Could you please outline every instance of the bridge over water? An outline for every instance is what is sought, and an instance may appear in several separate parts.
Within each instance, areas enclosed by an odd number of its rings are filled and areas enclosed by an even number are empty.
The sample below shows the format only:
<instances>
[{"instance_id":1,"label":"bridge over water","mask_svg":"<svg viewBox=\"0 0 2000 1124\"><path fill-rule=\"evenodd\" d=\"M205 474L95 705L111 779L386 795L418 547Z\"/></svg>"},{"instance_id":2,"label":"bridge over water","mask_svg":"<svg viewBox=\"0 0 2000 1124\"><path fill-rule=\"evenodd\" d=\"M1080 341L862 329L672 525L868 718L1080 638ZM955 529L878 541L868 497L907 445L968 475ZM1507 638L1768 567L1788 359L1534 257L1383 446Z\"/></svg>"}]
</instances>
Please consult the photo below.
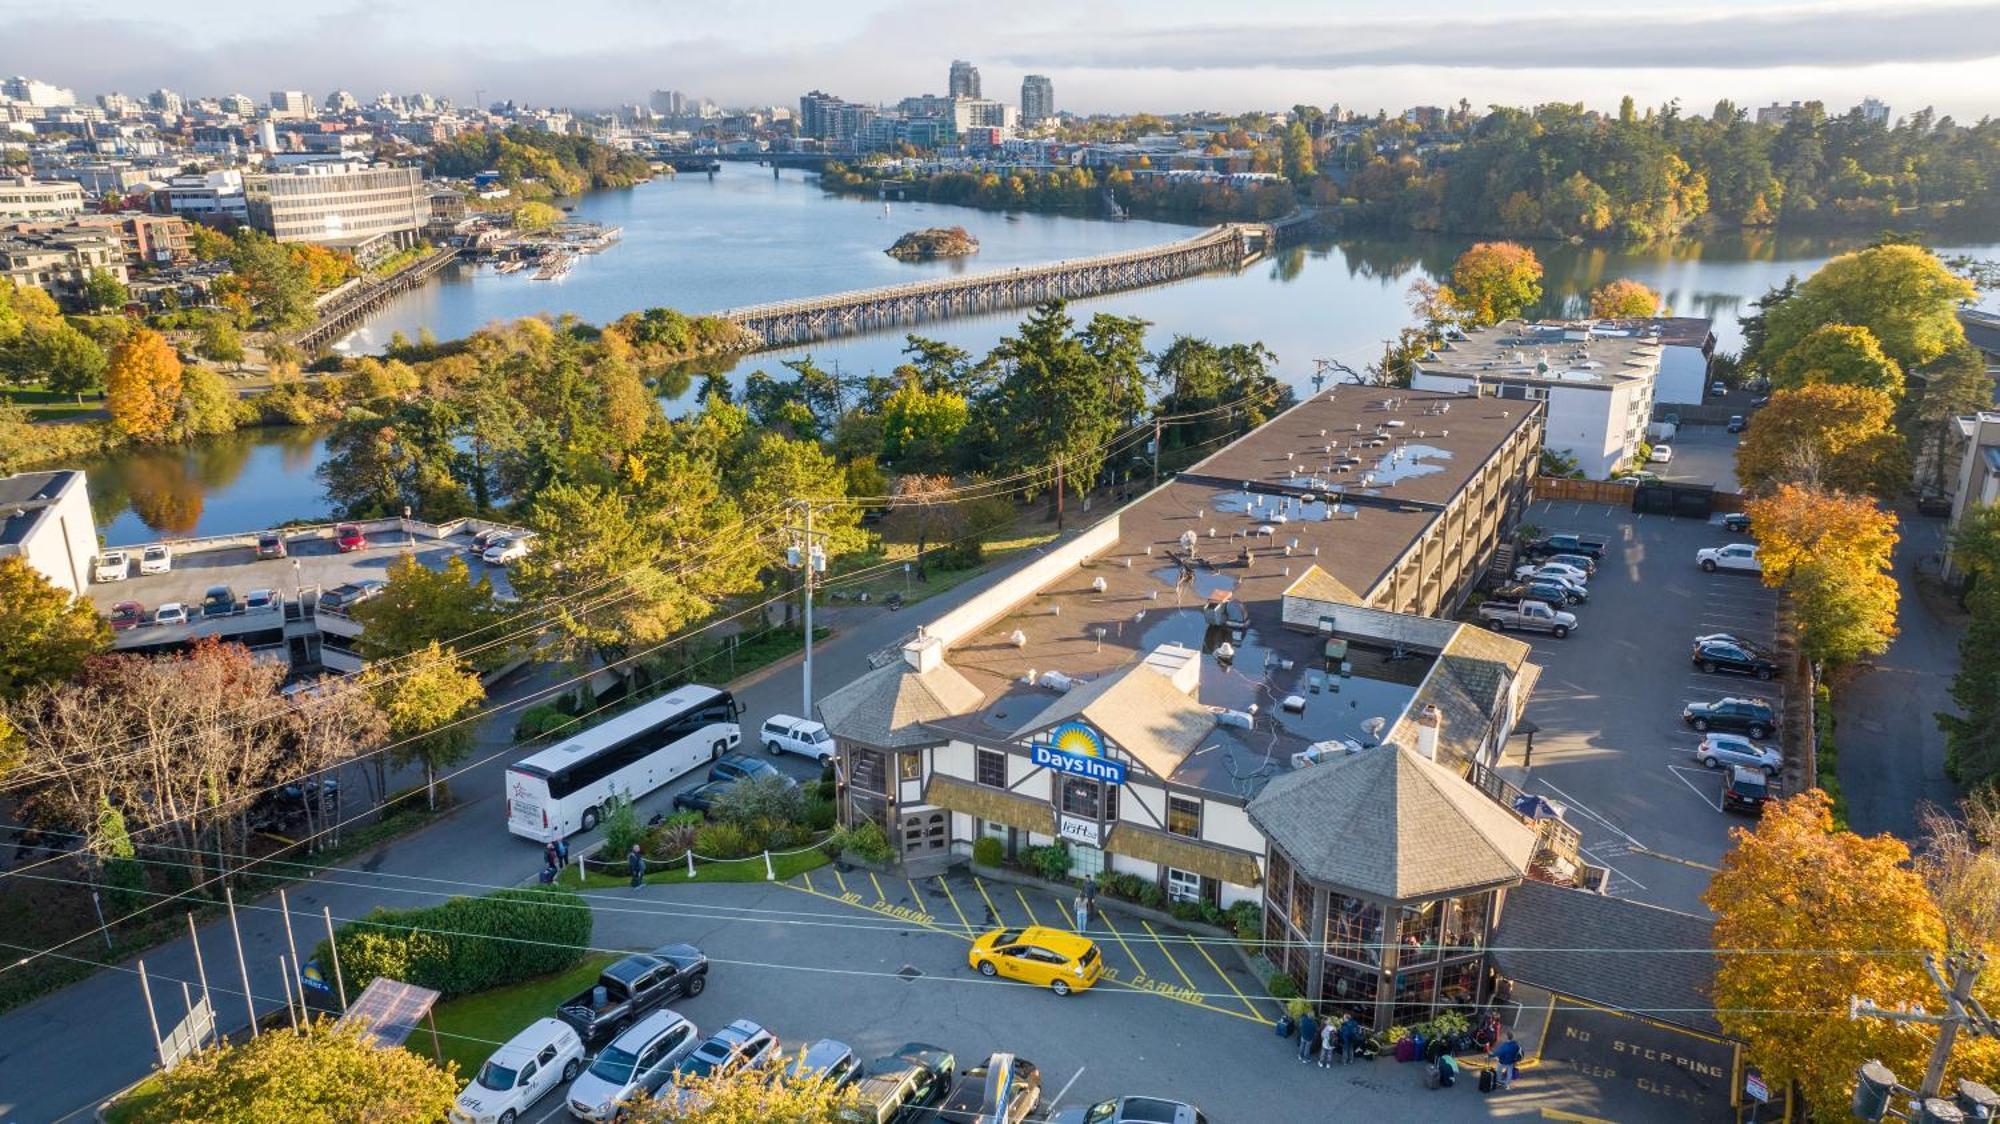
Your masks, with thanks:
<instances>
[{"instance_id":1,"label":"bridge over water","mask_svg":"<svg viewBox=\"0 0 2000 1124\"><path fill-rule=\"evenodd\" d=\"M1195 237L1158 246L1031 266L746 306L717 313L758 337L764 347L785 346L889 326L987 310L1026 306L1057 298L1069 300L1169 282L1211 271L1239 268L1271 246L1278 231L1266 224L1228 224L1208 229Z\"/></svg>"}]
</instances>

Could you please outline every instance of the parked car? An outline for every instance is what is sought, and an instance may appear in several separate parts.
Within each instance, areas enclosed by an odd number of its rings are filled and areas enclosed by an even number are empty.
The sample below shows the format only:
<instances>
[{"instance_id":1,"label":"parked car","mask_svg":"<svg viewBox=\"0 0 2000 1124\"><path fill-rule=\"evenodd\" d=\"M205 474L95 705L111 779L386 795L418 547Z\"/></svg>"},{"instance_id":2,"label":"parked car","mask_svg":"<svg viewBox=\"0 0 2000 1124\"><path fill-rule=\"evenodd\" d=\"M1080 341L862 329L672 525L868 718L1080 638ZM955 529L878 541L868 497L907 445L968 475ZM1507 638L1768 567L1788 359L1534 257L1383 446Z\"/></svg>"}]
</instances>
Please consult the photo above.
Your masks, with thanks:
<instances>
[{"instance_id":1,"label":"parked car","mask_svg":"<svg viewBox=\"0 0 2000 1124\"><path fill-rule=\"evenodd\" d=\"M1031 1062L1006 1053L995 1053L982 1065L963 1072L957 1085L937 1111L938 1118L957 1124L1018 1124L1032 1113L1038 1105L1041 1089L1041 1074Z\"/></svg>"},{"instance_id":2,"label":"parked car","mask_svg":"<svg viewBox=\"0 0 2000 1124\"><path fill-rule=\"evenodd\" d=\"M1579 588L1586 588L1589 576L1582 570L1560 563L1546 563L1525 565L1517 568L1514 576L1518 580L1554 579Z\"/></svg>"},{"instance_id":3,"label":"parked car","mask_svg":"<svg viewBox=\"0 0 2000 1124\"><path fill-rule=\"evenodd\" d=\"M256 613L276 611L282 606L282 600L273 590L265 588L248 591L243 601L243 611L247 613Z\"/></svg>"},{"instance_id":4,"label":"parked car","mask_svg":"<svg viewBox=\"0 0 2000 1124\"><path fill-rule=\"evenodd\" d=\"M1522 552L1525 557L1543 557L1559 554L1578 554L1594 559L1603 559L1608 545L1605 539L1571 533L1555 533L1530 542L1524 546Z\"/></svg>"},{"instance_id":5,"label":"parked car","mask_svg":"<svg viewBox=\"0 0 2000 1124\"><path fill-rule=\"evenodd\" d=\"M1728 388L1726 383L1720 380L1716 380L1711 382L1709 389L1710 395L1717 397L1725 396L1728 392Z\"/></svg>"},{"instance_id":6,"label":"parked car","mask_svg":"<svg viewBox=\"0 0 2000 1124\"><path fill-rule=\"evenodd\" d=\"M189 618L185 606L177 602L170 602L162 604L155 609L153 616L153 623L157 625L179 625L188 623Z\"/></svg>"},{"instance_id":7,"label":"parked car","mask_svg":"<svg viewBox=\"0 0 2000 1124\"><path fill-rule=\"evenodd\" d=\"M143 605L134 601L121 601L113 605L108 615L109 626L115 631L123 631L138 627L146 621L146 611Z\"/></svg>"},{"instance_id":8,"label":"parked car","mask_svg":"<svg viewBox=\"0 0 2000 1124\"><path fill-rule=\"evenodd\" d=\"M486 550L495 543L512 536L512 532L495 529L486 529L475 533L472 537L468 548L468 552L475 555L483 555Z\"/></svg>"},{"instance_id":9,"label":"parked car","mask_svg":"<svg viewBox=\"0 0 2000 1124\"><path fill-rule=\"evenodd\" d=\"M1775 708L1765 699L1750 697L1726 697L1714 702L1689 702L1683 708L1683 720L1694 730L1705 733L1711 730L1740 733L1756 739L1767 737L1778 728L1779 719Z\"/></svg>"},{"instance_id":10,"label":"parked car","mask_svg":"<svg viewBox=\"0 0 2000 1124\"><path fill-rule=\"evenodd\" d=\"M350 523L337 524L335 535L335 543L338 553L347 553L363 549L368 545L366 536L357 525Z\"/></svg>"},{"instance_id":11,"label":"parked car","mask_svg":"<svg viewBox=\"0 0 2000 1124\"><path fill-rule=\"evenodd\" d=\"M164 544L153 544L144 548L139 559L139 570L142 575L164 574L170 572L172 564L172 549Z\"/></svg>"},{"instance_id":12,"label":"parked car","mask_svg":"<svg viewBox=\"0 0 2000 1124\"><path fill-rule=\"evenodd\" d=\"M1750 516L1746 513L1740 512L1730 512L1721 516L1721 527L1733 533L1749 534L1751 527Z\"/></svg>"},{"instance_id":13,"label":"parked car","mask_svg":"<svg viewBox=\"0 0 2000 1124\"><path fill-rule=\"evenodd\" d=\"M1527 599L1545 601L1553 606L1562 605L1572 606L1587 603L1588 597L1584 590L1549 579L1537 579L1501 586L1492 593L1493 600L1514 601Z\"/></svg>"},{"instance_id":14,"label":"parked car","mask_svg":"<svg viewBox=\"0 0 2000 1124\"><path fill-rule=\"evenodd\" d=\"M1752 398L1750 405L1754 408L1761 408L1769 404L1771 400L1770 395L1764 394Z\"/></svg>"},{"instance_id":15,"label":"parked car","mask_svg":"<svg viewBox=\"0 0 2000 1124\"><path fill-rule=\"evenodd\" d=\"M346 583L320 593L318 604L322 607L344 613L351 611L354 606L378 595L387 587L385 582L373 579L368 579L357 582Z\"/></svg>"},{"instance_id":16,"label":"parked car","mask_svg":"<svg viewBox=\"0 0 2000 1124\"><path fill-rule=\"evenodd\" d=\"M1546 557L1543 561L1543 565L1554 564L1565 565L1583 572L1588 576L1594 576L1597 566L1595 560L1588 556L1575 554L1554 554Z\"/></svg>"},{"instance_id":17,"label":"parked car","mask_svg":"<svg viewBox=\"0 0 2000 1124\"><path fill-rule=\"evenodd\" d=\"M1761 573L1761 563L1758 558L1757 545L1737 543L1715 548L1708 548L1697 551L1697 563L1703 571L1713 573L1722 570L1752 573Z\"/></svg>"},{"instance_id":18,"label":"parked car","mask_svg":"<svg viewBox=\"0 0 2000 1124\"><path fill-rule=\"evenodd\" d=\"M1187 1103L1157 1097L1128 1096L1059 1112L1051 1120L1051 1124L1208 1124L1205 1115Z\"/></svg>"},{"instance_id":19,"label":"parked car","mask_svg":"<svg viewBox=\"0 0 2000 1124\"><path fill-rule=\"evenodd\" d=\"M1750 675L1760 680L1770 680L1778 674L1778 665L1769 653L1759 648L1739 642L1698 642L1691 652L1692 662L1705 673L1727 672Z\"/></svg>"},{"instance_id":20,"label":"parked car","mask_svg":"<svg viewBox=\"0 0 2000 1124\"><path fill-rule=\"evenodd\" d=\"M1765 804L1776 796L1771 778L1760 769L1733 766L1724 782L1721 803L1725 811L1760 816Z\"/></svg>"},{"instance_id":21,"label":"parked car","mask_svg":"<svg viewBox=\"0 0 2000 1124\"><path fill-rule=\"evenodd\" d=\"M1759 769L1769 776L1775 776L1782 768L1782 755L1775 749L1759 745L1739 735L1720 733L1709 733L1702 738L1694 753L1697 760L1707 768L1716 769L1726 765Z\"/></svg>"},{"instance_id":22,"label":"parked car","mask_svg":"<svg viewBox=\"0 0 2000 1124\"><path fill-rule=\"evenodd\" d=\"M581 1041L570 1026L554 1018L538 1019L493 1052L459 1096L448 1116L454 1124L511 1124L556 1086L575 1079L582 1069L585 1052Z\"/></svg>"},{"instance_id":23,"label":"parked car","mask_svg":"<svg viewBox=\"0 0 2000 1124\"><path fill-rule=\"evenodd\" d=\"M566 1099L571 1116L584 1121L609 1121L618 1118L625 1103L641 1093L658 1093L670 1080L676 1067L695 1049L699 1032L693 1023L672 1010L659 1010L643 1017L605 1046L587 1070L573 1082Z\"/></svg>"},{"instance_id":24,"label":"parked car","mask_svg":"<svg viewBox=\"0 0 2000 1124\"><path fill-rule=\"evenodd\" d=\"M688 1087L686 1083L712 1076L723 1077L742 1071L772 1064L781 1057L781 1045L776 1035L752 1020L739 1019L710 1036L679 1062L671 1078L672 1087L663 1089L658 1093L662 1100L670 1100L677 1110L684 1112L700 1107L702 1094Z\"/></svg>"},{"instance_id":25,"label":"parked car","mask_svg":"<svg viewBox=\"0 0 2000 1124\"><path fill-rule=\"evenodd\" d=\"M1747 420L1743 414L1731 415L1726 426L1726 432L1736 434L1744 432L1747 428Z\"/></svg>"},{"instance_id":26,"label":"parked car","mask_svg":"<svg viewBox=\"0 0 2000 1124\"><path fill-rule=\"evenodd\" d=\"M100 584L126 580L130 576L131 559L128 553L123 551L108 551L96 558L92 571L92 581Z\"/></svg>"},{"instance_id":27,"label":"parked car","mask_svg":"<svg viewBox=\"0 0 2000 1124\"><path fill-rule=\"evenodd\" d=\"M1493 599L1482 603L1478 609L1478 617L1494 631L1504 632L1510 629L1548 633L1559 639L1566 638L1577 625L1577 618L1571 613L1553 608L1548 604L1538 600L1508 601Z\"/></svg>"},{"instance_id":28,"label":"parked car","mask_svg":"<svg viewBox=\"0 0 2000 1124\"><path fill-rule=\"evenodd\" d=\"M957 1058L939 1047L909 1042L892 1055L870 1061L866 1075L854 1084L851 1102L836 1110L836 1118L846 1124L907 1124L930 1119L930 1108L946 1097L952 1088Z\"/></svg>"},{"instance_id":29,"label":"parked car","mask_svg":"<svg viewBox=\"0 0 2000 1124\"><path fill-rule=\"evenodd\" d=\"M558 1005L556 1016L576 1029L588 1049L597 1046L631 1024L643 1013L675 996L697 996L705 989L709 961L699 949L687 943L660 947L650 953L629 955L605 967L594 986Z\"/></svg>"},{"instance_id":30,"label":"parked car","mask_svg":"<svg viewBox=\"0 0 2000 1124\"><path fill-rule=\"evenodd\" d=\"M281 533L275 530L267 530L258 535L254 549L256 559L284 559L288 553L285 541Z\"/></svg>"},{"instance_id":31,"label":"parked car","mask_svg":"<svg viewBox=\"0 0 2000 1124\"><path fill-rule=\"evenodd\" d=\"M671 802L672 807L678 811L694 811L705 815L712 810L716 799L740 783L741 777L707 781L675 794Z\"/></svg>"},{"instance_id":32,"label":"parked car","mask_svg":"<svg viewBox=\"0 0 2000 1124\"><path fill-rule=\"evenodd\" d=\"M202 618L215 618L233 615L238 611L238 602L232 588L226 585L214 585L206 589L201 609Z\"/></svg>"},{"instance_id":33,"label":"parked car","mask_svg":"<svg viewBox=\"0 0 2000 1124\"><path fill-rule=\"evenodd\" d=\"M1650 446L1648 458L1648 463L1665 464L1671 463L1674 453L1672 446L1664 444Z\"/></svg>"},{"instance_id":34,"label":"parked car","mask_svg":"<svg viewBox=\"0 0 2000 1124\"><path fill-rule=\"evenodd\" d=\"M988 978L1001 977L1048 987L1061 997L1092 988L1102 972L1102 959L1093 940L1063 930L1033 925L1019 929L995 929L980 936L968 952L968 965Z\"/></svg>"},{"instance_id":35,"label":"parked car","mask_svg":"<svg viewBox=\"0 0 2000 1124\"><path fill-rule=\"evenodd\" d=\"M730 752L716 759L711 765L708 775L710 781L722 781L733 782L759 776L777 777L795 786L797 782L770 763L743 752Z\"/></svg>"},{"instance_id":36,"label":"parked car","mask_svg":"<svg viewBox=\"0 0 2000 1124\"><path fill-rule=\"evenodd\" d=\"M1660 482L1660 478L1657 474L1644 470L1631 472L1612 478L1611 483L1633 487Z\"/></svg>"},{"instance_id":37,"label":"parked car","mask_svg":"<svg viewBox=\"0 0 2000 1124\"><path fill-rule=\"evenodd\" d=\"M859 1059L847 1044L833 1039L820 1039L806 1048L802 1054L785 1063L783 1072L789 1078L797 1080L823 1080L836 1089L842 1089L858 1080L862 1074Z\"/></svg>"},{"instance_id":38,"label":"parked car","mask_svg":"<svg viewBox=\"0 0 2000 1124\"><path fill-rule=\"evenodd\" d=\"M813 758L823 766L831 762L835 752L834 741L824 725L816 721L785 715L774 715L763 724L760 734L766 752L775 755L787 752Z\"/></svg>"},{"instance_id":39,"label":"parked car","mask_svg":"<svg viewBox=\"0 0 2000 1124\"><path fill-rule=\"evenodd\" d=\"M504 537L495 541L482 552L481 557L487 565L505 565L526 556L529 548L526 540L519 537Z\"/></svg>"}]
</instances>

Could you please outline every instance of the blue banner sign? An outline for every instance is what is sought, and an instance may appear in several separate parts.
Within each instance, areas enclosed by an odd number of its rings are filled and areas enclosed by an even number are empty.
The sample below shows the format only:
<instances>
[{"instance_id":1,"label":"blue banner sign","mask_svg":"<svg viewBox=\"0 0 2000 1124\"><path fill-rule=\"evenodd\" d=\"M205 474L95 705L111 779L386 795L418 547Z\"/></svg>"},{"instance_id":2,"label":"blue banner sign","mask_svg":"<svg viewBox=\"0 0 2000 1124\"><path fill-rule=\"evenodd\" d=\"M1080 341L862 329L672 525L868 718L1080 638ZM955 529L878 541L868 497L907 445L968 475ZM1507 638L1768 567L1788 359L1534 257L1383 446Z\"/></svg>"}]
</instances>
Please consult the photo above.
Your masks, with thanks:
<instances>
[{"instance_id":1,"label":"blue banner sign","mask_svg":"<svg viewBox=\"0 0 2000 1124\"><path fill-rule=\"evenodd\" d=\"M1035 765L1070 775L1092 779L1111 784L1122 785L1125 780L1124 764L1105 755L1102 740L1095 730L1081 723L1069 722L1051 731L1046 742L1031 743L1031 759Z\"/></svg>"}]
</instances>

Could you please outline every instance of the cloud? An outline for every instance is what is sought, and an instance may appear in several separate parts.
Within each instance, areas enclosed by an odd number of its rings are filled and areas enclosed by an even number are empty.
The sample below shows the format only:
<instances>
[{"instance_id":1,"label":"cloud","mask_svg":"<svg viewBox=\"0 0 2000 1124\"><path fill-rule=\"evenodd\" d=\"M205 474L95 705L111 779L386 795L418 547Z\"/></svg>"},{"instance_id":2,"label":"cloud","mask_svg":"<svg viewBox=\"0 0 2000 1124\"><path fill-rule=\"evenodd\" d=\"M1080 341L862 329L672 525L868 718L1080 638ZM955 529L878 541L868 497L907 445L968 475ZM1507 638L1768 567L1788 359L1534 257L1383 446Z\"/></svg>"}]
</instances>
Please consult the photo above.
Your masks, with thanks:
<instances>
[{"instance_id":1,"label":"cloud","mask_svg":"<svg viewBox=\"0 0 2000 1124\"><path fill-rule=\"evenodd\" d=\"M1837 67L1903 62L1959 62L2000 55L2000 3L1935 5L1904 2L1876 5L1820 4L1761 10L1695 11L1642 10L1587 17L1570 13L1440 19L1436 17L1286 24L1124 27L1109 35L1025 33L999 38L990 50L1005 60L1055 67L1197 71L1259 67L1316 71L1361 66L1464 67L1490 69L1757 69L1785 66Z\"/></svg>"}]
</instances>

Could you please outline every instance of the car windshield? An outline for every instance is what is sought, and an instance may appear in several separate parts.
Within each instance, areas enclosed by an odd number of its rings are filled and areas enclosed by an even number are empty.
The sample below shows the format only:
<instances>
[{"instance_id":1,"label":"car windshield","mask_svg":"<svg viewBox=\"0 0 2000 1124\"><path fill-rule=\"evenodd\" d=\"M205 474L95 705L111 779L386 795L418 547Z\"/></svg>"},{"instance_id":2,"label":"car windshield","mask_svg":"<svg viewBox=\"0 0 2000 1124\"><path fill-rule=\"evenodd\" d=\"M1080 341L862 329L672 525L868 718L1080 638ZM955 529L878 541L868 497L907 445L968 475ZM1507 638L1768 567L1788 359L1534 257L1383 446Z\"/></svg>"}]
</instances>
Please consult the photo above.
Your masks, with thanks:
<instances>
[{"instance_id":1,"label":"car windshield","mask_svg":"<svg viewBox=\"0 0 2000 1124\"><path fill-rule=\"evenodd\" d=\"M517 1071L489 1060L481 1069L477 1077L477 1083L488 1089L496 1091L507 1091L513 1089L517 1076Z\"/></svg>"},{"instance_id":2,"label":"car windshield","mask_svg":"<svg viewBox=\"0 0 2000 1124\"><path fill-rule=\"evenodd\" d=\"M691 1077L703 1077L712 1072L722 1059L704 1056L701 1052L697 1052L684 1060L677 1068L679 1073Z\"/></svg>"},{"instance_id":3,"label":"car windshield","mask_svg":"<svg viewBox=\"0 0 2000 1124\"><path fill-rule=\"evenodd\" d=\"M588 1070L592 1075L618 1086L626 1085L631 1079L637 1060L635 1055L614 1045L606 1048Z\"/></svg>"},{"instance_id":4,"label":"car windshield","mask_svg":"<svg viewBox=\"0 0 2000 1124\"><path fill-rule=\"evenodd\" d=\"M1108 1100L1090 1107L1084 1118L1085 1124L1097 1124L1114 1119L1118 1111L1118 1102L1114 1100Z\"/></svg>"},{"instance_id":5,"label":"car windshield","mask_svg":"<svg viewBox=\"0 0 2000 1124\"><path fill-rule=\"evenodd\" d=\"M1009 929L999 933L992 943L992 947L999 948L1010 946L1018 943L1023 934L1023 930L1017 929Z\"/></svg>"}]
</instances>

